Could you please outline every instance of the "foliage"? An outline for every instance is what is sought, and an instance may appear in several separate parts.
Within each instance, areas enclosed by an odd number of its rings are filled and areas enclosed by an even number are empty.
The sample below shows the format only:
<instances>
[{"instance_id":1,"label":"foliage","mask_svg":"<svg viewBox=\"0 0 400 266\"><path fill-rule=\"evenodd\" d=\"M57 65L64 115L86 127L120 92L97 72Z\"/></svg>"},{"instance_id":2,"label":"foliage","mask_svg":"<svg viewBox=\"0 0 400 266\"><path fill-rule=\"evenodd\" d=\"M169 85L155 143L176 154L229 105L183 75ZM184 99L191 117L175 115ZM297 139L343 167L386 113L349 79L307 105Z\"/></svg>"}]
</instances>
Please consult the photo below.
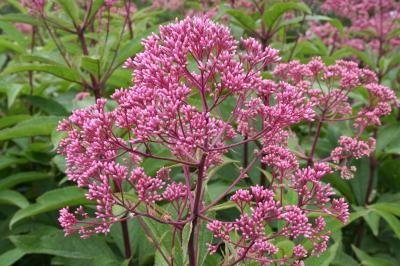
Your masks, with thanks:
<instances>
[{"instance_id":1,"label":"foliage","mask_svg":"<svg viewBox=\"0 0 400 266\"><path fill-rule=\"evenodd\" d=\"M166 265L164 256L174 257L174 265L185 265L189 260L187 248L193 231L193 225L187 224L171 246L175 233L170 226L139 216L114 224L106 235L95 235L83 240L76 235L65 237L57 220L59 208L84 205L90 214L96 213L95 203L85 198L88 189L78 188L67 178L65 158L57 154L57 147L67 134L56 130L57 124L75 110L95 104L97 98L108 98L118 89L134 85L137 74L132 76L129 63L124 69L123 63L144 50L140 41L153 32L158 32L159 25L190 15L202 13L227 26L236 39L251 37L260 42L263 48L268 46L278 49L283 63L298 60L306 66L314 56L319 56L324 64L333 65L337 59L353 60L361 67L369 68L377 74L378 82L395 90L399 89L400 51L398 42L400 3L394 0L370 1L361 0L343 1L211 1L130 1L77 0L25 1L6 0L0 3L0 228L0 265ZM367 126L361 139L376 138L376 148L369 158L348 161L349 165L358 167L353 179L344 181L336 171L322 178L321 184L331 184L336 194L346 199L350 207L350 219L345 225L332 218L325 218L331 235L327 250L318 257L311 256L305 260L305 265L398 265L400 261L400 177L399 157L400 151L400 117L397 109L381 120L382 126ZM267 161L255 165L248 173L249 178L232 183L242 170L241 165L249 165L260 143L254 142L225 153L219 165L208 169L204 191L206 205L215 202L222 194L221 203L210 207L210 220L231 221L240 216L240 209L230 201L226 189L230 186L234 192L256 184L269 185L275 173ZM154 177L160 168L167 167L177 183L185 181L185 173L181 171L176 162L158 159L176 157L158 144L151 144L148 149L141 147L140 152L152 151L153 158L146 158L140 164L147 176ZM353 122L324 123L320 128L319 139L314 152L316 158L325 158L337 147L340 136L352 134ZM287 148L293 151L312 151L312 137L316 132L316 127L304 122L292 126ZM225 266L234 261L235 249L226 242L216 249L212 247L213 255L207 255L206 247L200 247L198 265L218 265L225 258ZM349 93L354 113L360 112L365 104L370 104L365 88L356 88ZM273 243L279 250L276 257L284 257L293 251L294 241L280 238ZM217 243L203 222L199 227L199 243ZM260 71L263 79L285 80L285 75L277 77L274 65L270 64ZM236 102L229 98L220 108L221 115L226 119ZM158 218L163 219L174 208L163 202L154 210L161 213ZM104 111L109 113L125 102L109 99ZM128 203L138 202L138 195L134 189L123 193ZM201 109L200 94L193 93L188 99L189 104ZM370 8L367 19L373 24L361 24L366 15L358 12L360 5ZM192 188L195 188L195 168L189 165L187 173L192 173ZM112 206L112 214L126 214L121 206ZM266 233L284 226L278 223L265 227ZM285 200L296 202L294 193L286 191ZM189 69L193 71L196 66L194 58L187 58ZM391 27L379 28L379 18ZM126 140L128 136L117 130L114 132ZM233 243L240 234L229 234ZM129 231L129 239L124 238L124 231ZM247 260L241 265L256 265ZM311 249L310 243L303 243L306 249ZM349 2L353 7L338 6ZM301 164L304 168L308 163L305 159ZM348 41L356 37L357 43ZM239 137L233 143L244 139ZM126 243L130 242L130 252Z\"/></svg>"}]
</instances>

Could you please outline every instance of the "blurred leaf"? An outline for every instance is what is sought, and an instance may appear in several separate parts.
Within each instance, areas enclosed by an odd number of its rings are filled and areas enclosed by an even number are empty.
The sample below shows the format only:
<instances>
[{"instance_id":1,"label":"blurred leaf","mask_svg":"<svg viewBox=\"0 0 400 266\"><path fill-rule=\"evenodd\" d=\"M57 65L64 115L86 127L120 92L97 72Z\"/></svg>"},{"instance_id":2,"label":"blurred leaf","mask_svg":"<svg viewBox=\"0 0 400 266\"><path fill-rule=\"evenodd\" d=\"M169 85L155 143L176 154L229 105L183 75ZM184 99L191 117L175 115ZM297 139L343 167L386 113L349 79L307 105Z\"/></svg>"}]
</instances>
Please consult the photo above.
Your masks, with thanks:
<instances>
[{"instance_id":1,"label":"blurred leaf","mask_svg":"<svg viewBox=\"0 0 400 266\"><path fill-rule=\"evenodd\" d=\"M100 63L99 59L87 56L82 56L81 59L81 67L85 70L97 77L101 76L100 75Z\"/></svg>"},{"instance_id":2,"label":"blurred leaf","mask_svg":"<svg viewBox=\"0 0 400 266\"><path fill-rule=\"evenodd\" d=\"M8 38L17 42L20 46L25 47L27 43L27 41L24 36L23 33L16 29L15 25L14 25L11 23L3 21L0 21L0 27L3 31L3 34Z\"/></svg>"},{"instance_id":3,"label":"blurred leaf","mask_svg":"<svg viewBox=\"0 0 400 266\"><path fill-rule=\"evenodd\" d=\"M138 36L133 39L125 43L120 49L115 61L114 67L117 67L121 65L130 57L132 57L142 50L143 47L141 41L143 37L144 36Z\"/></svg>"},{"instance_id":4,"label":"blurred leaf","mask_svg":"<svg viewBox=\"0 0 400 266\"><path fill-rule=\"evenodd\" d=\"M199 259L198 257L199 266L204 265L204 263L208 254L208 248L206 244L211 242L213 238L211 231L206 228L206 223L204 222L200 222L199 227L199 235L198 239L199 243Z\"/></svg>"},{"instance_id":5,"label":"blurred leaf","mask_svg":"<svg viewBox=\"0 0 400 266\"><path fill-rule=\"evenodd\" d=\"M23 114L19 115L11 115L5 116L1 118L0 119L0 129L11 126L18 123L28 119L32 117L31 116L26 114Z\"/></svg>"},{"instance_id":6,"label":"blurred leaf","mask_svg":"<svg viewBox=\"0 0 400 266\"><path fill-rule=\"evenodd\" d=\"M32 25L37 26L42 25L42 22L38 19L32 16L27 14L17 13L8 13L10 14L1 15L0 17L0 21L15 22L19 23L23 23Z\"/></svg>"},{"instance_id":7,"label":"blurred leaf","mask_svg":"<svg viewBox=\"0 0 400 266\"><path fill-rule=\"evenodd\" d=\"M317 21L325 21L329 23L340 31L343 31L344 27L340 20L330 17L322 15L308 15L307 17L306 15L306 20L312 21L316 20Z\"/></svg>"},{"instance_id":8,"label":"blurred leaf","mask_svg":"<svg viewBox=\"0 0 400 266\"><path fill-rule=\"evenodd\" d=\"M159 240L159 247L155 250L160 249L167 257L171 257L171 251L170 244L171 243L166 240L170 239L171 233L171 228L163 224L158 223L153 220L145 218L139 217L136 218L145 232L146 235L150 242L153 242L154 237L158 242ZM168 242L168 246L165 245L166 242Z\"/></svg>"},{"instance_id":9,"label":"blurred leaf","mask_svg":"<svg viewBox=\"0 0 400 266\"><path fill-rule=\"evenodd\" d=\"M226 11L229 15L231 15L235 20L236 21L246 29L251 31L254 32L255 30L255 21L250 16L239 10L233 9L231 9Z\"/></svg>"},{"instance_id":10,"label":"blurred leaf","mask_svg":"<svg viewBox=\"0 0 400 266\"><path fill-rule=\"evenodd\" d=\"M90 14L88 15L89 19L89 22L92 18L92 17L96 15L99 10L103 5L104 4L104 0L94 0L92 4L92 8L90 10Z\"/></svg>"},{"instance_id":11,"label":"blurred leaf","mask_svg":"<svg viewBox=\"0 0 400 266\"><path fill-rule=\"evenodd\" d=\"M11 157L2 156L0 163L0 170L4 169L8 167L20 164L24 164L28 162L27 160L23 158L19 158Z\"/></svg>"},{"instance_id":12,"label":"blurred leaf","mask_svg":"<svg viewBox=\"0 0 400 266\"><path fill-rule=\"evenodd\" d=\"M79 23L79 9L76 1L66 0L59 0L57 1L63 8L63 9L68 15L72 20L75 25L78 25Z\"/></svg>"},{"instance_id":13,"label":"blurred leaf","mask_svg":"<svg viewBox=\"0 0 400 266\"><path fill-rule=\"evenodd\" d=\"M376 152L378 156L382 154L384 152L388 154L400 154L400 138L398 137L400 134L400 125L397 123L393 124L390 124L383 127L379 128L378 136L376 146Z\"/></svg>"},{"instance_id":14,"label":"blurred leaf","mask_svg":"<svg viewBox=\"0 0 400 266\"><path fill-rule=\"evenodd\" d=\"M107 85L110 86L114 91L114 88L119 87L129 87L132 81L132 75L130 71L126 69L119 68L114 71L113 72L107 81Z\"/></svg>"},{"instance_id":15,"label":"blurred leaf","mask_svg":"<svg viewBox=\"0 0 400 266\"><path fill-rule=\"evenodd\" d=\"M0 130L0 141L7 140L15 138L35 136L44 135L50 135L54 129L57 125L61 117L49 116L42 117L35 117L24 121L19 123L13 127Z\"/></svg>"},{"instance_id":16,"label":"blurred leaf","mask_svg":"<svg viewBox=\"0 0 400 266\"><path fill-rule=\"evenodd\" d=\"M182 231L182 245L183 253L182 251L183 256L182 260L185 265L187 265L189 261L188 252L187 250L190 237L190 236L192 229L192 225L193 224L189 223L185 225Z\"/></svg>"},{"instance_id":17,"label":"blurred leaf","mask_svg":"<svg viewBox=\"0 0 400 266\"><path fill-rule=\"evenodd\" d=\"M143 160L142 165L145 171L148 175L153 176L160 168L172 163L167 161L150 158L147 158ZM158 146L154 146L153 150L157 151L153 154L159 156L166 157L170 156L170 152L166 147Z\"/></svg>"},{"instance_id":18,"label":"blurred leaf","mask_svg":"<svg viewBox=\"0 0 400 266\"><path fill-rule=\"evenodd\" d=\"M238 207L235 203L231 201L227 201L227 202L222 203L218 205L214 206L213 207L209 209L209 212L224 210L234 208L238 208Z\"/></svg>"},{"instance_id":19,"label":"blurred leaf","mask_svg":"<svg viewBox=\"0 0 400 266\"><path fill-rule=\"evenodd\" d=\"M383 202L381 203L377 203L370 206L369 207L383 211L391 213L396 216L399 216L400 218L400 203Z\"/></svg>"},{"instance_id":20,"label":"blurred leaf","mask_svg":"<svg viewBox=\"0 0 400 266\"><path fill-rule=\"evenodd\" d=\"M79 74L75 71L67 67L61 66L62 65L40 64L42 65L26 63L24 64L20 64L7 67L1 74L2 75L7 75L20 72L31 71L35 71L48 73L68 81L77 83L81 84L81 80Z\"/></svg>"},{"instance_id":21,"label":"blurred leaf","mask_svg":"<svg viewBox=\"0 0 400 266\"><path fill-rule=\"evenodd\" d=\"M286 256L289 257L292 255L293 251L293 249L295 245L292 241L286 239L281 241L280 241L276 243L276 247L280 248L277 254L278 257L282 257Z\"/></svg>"},{"instance_id":22,"label":"blurred leaf","mask_svg":"<svg viewBox=\"0 0 400 266\"><path fill-rule=\"evenodd\" d=\"M115 259L115 256L112 251L107 245L103 238L96 236L84 240L76 235L65 237L62 231L52 227L46 227L34 231L31 233L23 235L16 235L10 236L11 242L23 252L30 254L46 254L79 259L88 259L103 258L106 262L110 259Z\"/></svg>"},{"instance_id":23,"label":"blurred leaf","mask_svg":"<svg viewBox=\"0 0 400 266\"><path fill-rule=\"evenodd\" d=\"M400 239L400 222L398 218L394 215L389 212L388 212L381 207L381 206L372 205L368 207L373 210L386 221L398 238Z\"/></svg>"},{"instance_id":24,"label":"blurred leaf","mask_svg":"<svg viewBox=\"0 0 400 266\"><path fill-rule=\"evenodd\" d=\"M297 10L302 11L307 14L310 14L311 12L310 8L304 3L298 2L277 2L269 7L264 13L262 18L264 22L268 28L272 28L272 27L281 16L286 12L292 10Z\"/></svg>"},{"instance_id":25,"label":"blurred leaf","mask_svg":"<svg viewBox=\"0 0 400 266\"><path fill-rule=\"evenodd\" d=\"M352 192L354 195L357 201L358 205L362 205L364 204L365 196L367 191L369 174L369 163L368 158L361 158L361 159L354 161L353 165L356 167L357 171L354 176L354 178L348 181L351 187Z\"/></svg>"},{"instance_id":26,"label":"blurred leaf","mask_svg":"<svg viewBox=\"0 0 400 266\"><path fill-rule=\"evenodd\" d=\"M9 225L11 229L13 225L22 220L39 214L60 209L61 208L66 206L87 204L92 203L85 198L85 194L86 190L73 186L69 187L61 188L49 191L38 197L35 203L27 207L16 212L12 218Z\"/></svg>"},{"instance_id":27,"label":"blurred leaf","mask_svg":"<svg viewBox=\"0 0 400 266\"><path fill-rule=\"evenodd\" d=\"M31 95L27 95L23 98L30 102L33 106L42 110L49 114L49 115L66 116L69 114L67 110L65 110L64 106L57 102L52 99L39 96Z\"/></svg>"},{"instance_id":28,"label":"blurred leaf","mask_svg":"<svg viewBox=\"0 0 400 266\"><path fill-rule=\"evenodd\" d=\"M14 263L16 262L26 254L18 248L14 248L16 249L9 250L0 255L0 265L3 266L15 265Z\"/></svg>"},{"instance_id":29,"label":"blurred leaf","mask_svg":"<svg viewBox=\"0 0 400 266\"><path fill-rule=\"evenodd\" d=\"M342 251L338 251L336 256L334 260L331 265L336 266L344 266L342 265L351 266L359 266L359 264L355 259L344 252Z\"/></svg>"},{"instance_id":30,"label":"blurred leaf","mask_svg":"<svg viewBox=\"0 0 400 266\"><path fill-rule=\"evenodd\" d=\"M0 190L0 203L4 203L14 205L20 208L24 208L28 206L30 204L29 203L25 197L20 193L16 191L10 190ZM1 262L0 265L2 265Z\"/></svg>"},{"instance_id":31,"label":"blurred leaf","mask_svg":"<svg viewBox=\"0 0 400 266\"><path fill-rule=\"evenodd\" d=\"M38 108L42 110L50 115L63 116L67 116L69 113L61 104L49 98L47 98L39 96L28 95L23 97L33 106Z\"/></svg>"},{"instance_id":32,"label":"blurred leaf","mask_svg":"<svg viewBox=\"0 0 400 266\"><path fill-rule=\"evenodd\" d=\"M370 256L366 253L360 249L353 245L352 244L352 248L355 253L357 257L360 261L362 265L367 266L378 266L376 265L383 266L393 266L393 264L389 261L385 259L381 258L375 258Z\"/></svg>"},{"instance_id":33,"label":"blurred leaf","mask_svg":"<svg viewBox=\"0 0 400 266\"><path fill-rule=\"evenodd\" d=\"M350 217L350 221L347 223L350 223L356 220L361 217L365 220L368 225L375 236L378 235L379 231L379 226L380 216L375 213L369 209L363 206L354 206L353 204L352 208L356 211L351 213Z\"/></svg>"},{"instance_id":34,"label":"blurred leaf","mask_svg":"<svg viewBox=\"0 0 400 266\"><path fill-rule=\"evenodd\" d=\"M357 201L356 200L349 184L338 175L329 175L325 177L324 176L323 181L324 181L331 184L334 188L338 190L350 203L354 203Z\"/></svg>"},{"instance_id":35,"label":"blurred leaf","mask_svg":"<svg viewBox=\"0 0 400 266\"><path fill-rule=\"evenodd\" d=\"M9 84L1 82L0 85L0 90L5 92L7 96L7 103L8 108L12 108L11 107L14 103L17 97L22 90L23 89L23 85L19 84L13 84L15 83Z\"/></svg>"},{"instance_id":36,"label":"blurred leaf","mask_svg":"<svg viewBox=\"0 0 400 266\"><path fill-rule=\"evenodd\" d=\"M380 216L373 212L368 212L363 218L367 223L371 230L374 236L378 236L379 232L379 228Z\"/></svg>"},{"instance_id":37,"label":"blurred leaf","mask_svg":"<svg viewBox=\"0 0 400 266\"><path fill-rule=\"evenodd\" d=\"M352 54L357 56L363 63L371 67L374 67L375 65L372 59L373 57L369 55L366 51L362 51L351 47L347 47L345 48L352 52Z\"/></svg>"},{"instance_id":38,"label":"blurred leaf","mask_svg":"<svg viewBox=\"0 0 400 266\"><path fill-rule=\"evenodd\" d=\"M208 177L206 181L208 182L210 180L215 176L217 172L225 166L229 164L234 164L240 163L240 161L232 159L226 156L223 156L222 158L223 162L217 166L212 168L207 175L207 177ZM237 167L234 165L233 165L233 167Z\"/></svg>"},{"instance_id":39,"label":"blurred leaf","mask_svg":"<svg viewBox=\"0 0 400 266\"><path fill-rule=\"evenodd\" d=\"M9 50L16 52L20 54L24 53L25 51L25 49L18 44L14 42L12 42L4 38L1 38L0 36L0 52L3 52Z\"/></svg>"},{"instance_id":40,"label":"blurred leaf","mask_svg":"<svg viewBox=\"0 0 400 266\"><path fill-rule=\"evenodd\" d=\"M132 251L132 265L153 265L149 262L153 262L154 253L154 246L150 243L146 237L145 233L136 219L127 219L129 235ZM122 257L123 253L124 255L125 249L124 244L123 237L121 233L121 226L112 226L109 234L120 251Z\"/></svg>"},{"instance_id":41,"label":"blurred leaf","mask_svg":"<svg viewBox=\"0 0 400 266\"><path fill-rule=\"evenodd\" d=\"M28 54L20 55L21 61L26 62L37 62L41 63L54 65L58 65L63 66L57 62L57 58L54 58L48 57L52 55L53 54L49 54L42 51L34 51L33 54Z\"/></svg>"},{"instance_id":42,"label":"blurred leaf","mask_svg":"<svg viewBox=\"0 0 400 266\"><path fill-rule=\"evenodd\" d=\"M5 177L5 178L0 179L0 190L3 190L11 188L22 183L31 182L50 178L50 175L46 173L40 172L19 172L19 173Z\"/></svg>"}]
</instances>

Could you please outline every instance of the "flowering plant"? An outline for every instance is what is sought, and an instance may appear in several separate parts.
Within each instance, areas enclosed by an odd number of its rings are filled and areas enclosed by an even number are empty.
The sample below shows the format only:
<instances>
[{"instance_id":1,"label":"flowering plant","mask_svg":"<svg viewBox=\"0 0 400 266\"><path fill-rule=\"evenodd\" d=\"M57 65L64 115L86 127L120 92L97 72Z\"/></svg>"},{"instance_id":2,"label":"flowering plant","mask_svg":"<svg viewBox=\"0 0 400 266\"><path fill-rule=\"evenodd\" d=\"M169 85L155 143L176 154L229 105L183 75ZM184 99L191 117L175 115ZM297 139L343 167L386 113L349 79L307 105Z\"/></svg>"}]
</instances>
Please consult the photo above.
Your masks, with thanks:
<instances>
[{"instance_id":1,"label":"flowering plant","mask_svg":"<svg viewBox=\"0 0 400 266\"><path fill-rule=\"evenodd\" d=\"M331 12L337 16L351 20L351 24L344 29L345 36L341 36L339 31L327 25L315 25L311 28L311 32L315 32L320 37L332 45L338 45L339 41L359 49L366 49L368 46L380 53L388 52L389 48L399 46L400 39L395 33L398 29L398 24L396 21L400 16L400 7L396 1L390 0L359 0L345 1L329 0L321 3L321 8L323 12L327 13ZM330 33L326 31L328 28L332 29Z\"/></svg>"},{"instance_id":2,"label":"flowering plant","mask_svg":"<svg viewBox=\"0 0 400 266\"><path fill-rule=\"evenodd\" d=\"M329 175L338 170L344 179L352 178L355 169L350 160L369 155L375 146L374 138L365 139L367 126L380 124L380 117L390 113L392 106L399 104L392 90L378 83L377 77L371 70L359 68L356 63L340 60L329 66L319 58L314 58L307 63L295 61L281 63L278 51L270 47L263 48L255 39L249 38L236 41L227 28L203 17L189 17L183 20L160 27L160 35L153 34L143 41L144 51L125 63L125 68L132 70L132 88L115 91L110 102L98 98L96 105L76 111L57 128L68 135L60 144L59 151L67 158L67 176L78 185L89 189L85 197L96 202L95 210L85 210L82 206L75 210L61 208L59 220L67 236L76 232L85 238L95 233L107 233L113 224L122 223L127 258L131 257L127 219L137 219L165 262L170 265L179 260L174 251L177 244L189 253L180 263L194 265L202 264L205 256L199 251L207 245L210 253L222 253L225 265L233 265L243 261L252 260L266 265L276 263L299 265L309 256L317 256L327 249L330 232L326 225L326 216L333 216L345 224L349 217L348 203L336 195L329 183ZM328 124L350 124L353 128L339 138L337 147L328 152L317 153L319 138ZM216 170L229 162L237 166L237 177L228 177L231 183L218 195L211 195L206 188ZM161 238L157 238L152 230L154 222L167 225L171 236L169 244L173 251L166 249ZM260 164L268 166L262 174L269 179L261 184L255 184L251 173ZM236 207L238 216L230 220L219 219L218 210ZM305 125L309 127L310 143L293 143ZM153 176L144 166L148 160L162 162ZM226 159L241 146L246 146L240 162ZM283 240L291 242L289 252L280 252L279 243ZM213 239L204 240L204 225L212 233ZM256 144L257 148L248 153L249 144ZM360 90L366 91L362 97L353 97Z\"/></svg>"}]
</instances>

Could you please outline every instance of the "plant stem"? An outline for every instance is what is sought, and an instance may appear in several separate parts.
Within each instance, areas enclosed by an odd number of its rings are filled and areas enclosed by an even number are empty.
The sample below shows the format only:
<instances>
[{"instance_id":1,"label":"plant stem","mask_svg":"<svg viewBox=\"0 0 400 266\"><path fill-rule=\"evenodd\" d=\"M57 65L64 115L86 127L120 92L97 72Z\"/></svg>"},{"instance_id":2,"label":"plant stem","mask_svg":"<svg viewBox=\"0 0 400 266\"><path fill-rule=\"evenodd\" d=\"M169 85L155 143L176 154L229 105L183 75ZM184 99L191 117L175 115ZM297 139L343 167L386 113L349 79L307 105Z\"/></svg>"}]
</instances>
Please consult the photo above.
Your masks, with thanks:
<instances>
[{"instance_id":1,"label":"plant stem","mask_svg":"<svg viewBox=\"0 0 400 266\"><path fill-rule=\"evenodd\" d=\"M370 202L369 203L370 198L373 188L374 178L377 167L377 163L378 163L375 156L375 152L372 152L369 158L369 172L367 190L365 195L364 204L364 205L368 205ZM376 139L377 139L377 129L375 128L373 132L373 138Z\"/></svg>"},{"instance_id":2,"label":"plant stem","mask_svg":"<svg viewBox=\"0 0 400 266\"><path fill-rule=\"evenodd\" d=\"M132 255L131 250L130 240L128 227L127 222L126 220L123 220L119 223L121 224L123 239L124 244L125 254L126 259L129 259L128 265L131 265L131 260L130 260ZM123 191L121 187L121 184L114 180L115 190L116 192L121 193L122 196Z\"/></svg>"},{"instance_id":3,"label":"plant stem","mask_svg":"<svg viewBox=\"0 0 400 266\"><path fill-rule=\"evenodd\" d=\"M127 2L126 0L124 4L126 15L126 19L128 23L129 35L131 39L133 38L133 34L132 23L129 12L130 12L131 6L131 1L129 0Z\"/></svg>"},{"instance_id":4,"label":"plant stem","mask_svg":"<svg viewBox=\"0 0 400 266\"><path fill-rule=\"evenodd\" d=\"M125 257L128 259L130 259L132 255L131 252L131 247L130 243L128 227L127 222L128 221L124 220L120 222L121 224L122 231L123 235L124 246L125 250Z\"/></svg>"},{"instance_id":5,"label":"plant stem","mask_svg":"<svg viewBox=\"0 0 400 266\"><path fill-rule=\"evenodd\" d=\"M198 220L200 213L200 206L202 199L202 189L204 177L204 171L206 158L207 154L204 153L200 161L198 169L198 174L195 197L192 209L192 228L188 244L189 260L189 266L197 266L197 244L198 238L197 240L198 234Z\"/></svg>"},{"instance_id":6,"label":"plant stem","mask_svg":"<svg viewBox=\"0 0 400 266\"><path fill-rule=\"evenodd\" d=\"M243 149L243 168L246 168L248 164L248 150L249 152L248 142L246 142L245 144L244 142ZM247 135L245 135L244 138L244 140L247 140Z\"/></svg>"},{"instance_id":7,"label":"plant stem","mask_svg":"<svg viewBox=\"0 0 400 266\"><path fill-rule=\"evenodd\" d=\"M314 137L313 143L308 158L307 166L311 166L313 163L314 159L314 155L316 148L317 143L320 135L323 122L325 114L325 111L323 111L321 115L321 117L318 122L316 133Z\"/></svg>"},{"instance_id":8,"label":"plant stem","mask_svg":"<svg viewBox=\"0 0 400 266\"><path fill-rule=\"evenodd\" d=\"M264 173L263 171L266 171L267 167L267 165L265 163L261 162L260 165L260 169L261 169L259 177L260 181L259 182L260 186L265 187L266 185L267 178ZM262 155L263 157L263 154Z\"/></svg>"},{"instance_id":9,"label":"plant stem","mask_svg":"<svg viewBox=\"0 0 400 266\"><path fill-rule=\"evenodd\" d=\"M83 54L87 56L89 55L88 46L87 48L86 40L84 34L84 30L79 28L77 28L77 33L81 46ZM92 83L91 89L92 89L95 96L95 99L97 99L101 98L101 87L96 78L93 74L90 74L91 83Z\"/></svg>"}]
</instances>

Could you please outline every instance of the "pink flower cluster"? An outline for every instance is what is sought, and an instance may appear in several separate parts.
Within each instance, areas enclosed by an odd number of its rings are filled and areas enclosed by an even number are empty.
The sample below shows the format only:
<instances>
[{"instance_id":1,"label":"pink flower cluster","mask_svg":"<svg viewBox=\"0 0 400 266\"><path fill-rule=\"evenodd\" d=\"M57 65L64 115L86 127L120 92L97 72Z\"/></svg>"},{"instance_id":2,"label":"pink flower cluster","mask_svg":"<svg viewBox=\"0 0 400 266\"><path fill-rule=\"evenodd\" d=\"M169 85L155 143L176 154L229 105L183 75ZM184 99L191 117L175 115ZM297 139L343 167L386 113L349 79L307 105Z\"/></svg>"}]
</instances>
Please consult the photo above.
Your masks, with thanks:
<instances>
[{"instance_id":1,"label":"pink flower cluster","mask_svg":"<svg viewBox=\"0 0 400 266\"><path fill-rule=\"evenodd\" d=\"M43 13L44 6L46 2L44 1L46 0L21 0L21 5L26 8L28 9L29 13L34 14L39 14Z\"/></svg>"},{"instance_id":2,"label":"pink flower cluster","mask_svg":"<svg viewBox=\"0 0 400 266\"><path fill-rule=\"evenodd\" d=\"M111 7L119 1L117 0L105 0L104 3L105 6L107 7Z\"/></svg>"},{"instance_id":3,"label":"pink flower cluster","mask_svg":"<svg viewBox=\"0 0 400 266\"><path fill-rule=\"evenodd\" d=\"M301 243L294 246L292 254L277 259L271 256L280 251L276 244L276 239L283 236L295 241L303 238L307 239L313 244L313 248L309 254L317 255L324 251L327 247L330 232L326 228L325 223L325 219L320 216L316 218L309 218L308 215L314 211L312 206L315 206L316 202L311 202L295 205L290 204L282 206L281 201L276 198L276 193L275 189L268 189L257 185L252 187L248 190L237 190L230 200L235 202L242 213L239 218L232 222L224 222L215 220L207 224L207 228L213 232L214 237L220 239L221 242L208 246L210 252L216 252L220 244L225 243L236 247L237 256L240 258L248 258L256 261L263 265L267 265L275 263L297 263L307 256L309 253ZM348 216L348 208L347 204L340 205L333 203L329 207L325 204L321 204L321 209L326 209L326 213L337 213L339 212L345 223ZM269 228L278 221L282 224L271 233L266 233L265 228Z\"/></svg>"},{"instance_id":4,"label":"pink flower cluster","mask_svg":"<svg viewBox=\"0 0 400 266\"><path fill-rule=\"evenodd\" d=\"M66 156L68 178L79 186L88 188L87 198L97 203L93 218L80 207L74 213L67 208L61 209L59 220L67 235L78 231L84 238L94 233L108 232L112 224L139 216L169 225L180 234L187 223L193 225L188 248L190 262L196 261L196 253L192 248L207 243L196 243L196 230L200 223L208 222L207 226L216 239L209 247L210 252L217 252L221 244L230 245L236 252L229 254L234 262L251 259L265 264L273 262L300 265L306 256L321 254L327 247L329 234L323 214L333 216L346 223L348 217L348 206L344 199L336 198L332 188L320 180L341 166L331 167L328 162L335 164L368 155L373 147L372 142L366 146L361 140L364 129L370 124L379 124L379 117L389 113L396 99L391 90L378 84L374 73L366 69L361 69L354 63L343 61L328 66L317 57L305 64L295 61L279 64L278 51L269 47L264 48L253 38L236 41L226 27L219 25L204 17L189 17L184 20L160 27L160 35L153 34L143 41L144 51L125 62L125 67L133 71L131 88L118 90L111 96L118 106L111 110L105 99L99 99L95 105L75 112L67 119L61 122L58 129L67 133L67 137L60 143L59 152ZM205 204L205 189L209 171L223 162L223 155L237 147L257 140L263 147L250 155L249 161L229 187L211 203ZM327 123L338 123L356 119L353 138L342 137L331 156L325 157L317 152L317 145L321 130ZM267 187L257 185L235 191L236 186L259 161L267 165L271 178ZM312 148L307 151L300 147L294 150L289 148L288 140L294 134L292 127L301 123L309 124L314 136ZM241 215L234 221L219 221L208 217L209 211L232 193L230 199L237 205ZM276 258L279 248L275 239L284 237L295 243L292 254ZM166 165L151 177L142 166L148 159L163 161ZM350 92L363 87L369 92L369 99L362 101L349 98ZM272 79L263 79L262 71L277 63L271 74ZM313 245L308 251L302 243L305 238ZM296 195L295 199L287 197L288 190ZM362 107L359 111L353 111L352 104Z\"/></svg>"},{"instance_id":5,"label":"pink flower cluster","mask_svg":"<svg viewBox=\"0 0 400 266\"><path fill-rule=\"evenodd\" d=\"M365 44L373 49L382 53L391 49L391 47L396 47L400 46L400 38L395 33L398 28L396 21L400 18L400 6L397 0L324 0L321 6L322 11L326 13L332 13L341 18L347 19L351 22L351 26L346 26L343 32L339 32L335 27L328 23L323 24L315 23L311 23L311 28L307 35L315 34L323 40L329 45L335 46L339 46L343 44L351 46L357 49L366 49Z\"/></svg>"}]
</instances>

